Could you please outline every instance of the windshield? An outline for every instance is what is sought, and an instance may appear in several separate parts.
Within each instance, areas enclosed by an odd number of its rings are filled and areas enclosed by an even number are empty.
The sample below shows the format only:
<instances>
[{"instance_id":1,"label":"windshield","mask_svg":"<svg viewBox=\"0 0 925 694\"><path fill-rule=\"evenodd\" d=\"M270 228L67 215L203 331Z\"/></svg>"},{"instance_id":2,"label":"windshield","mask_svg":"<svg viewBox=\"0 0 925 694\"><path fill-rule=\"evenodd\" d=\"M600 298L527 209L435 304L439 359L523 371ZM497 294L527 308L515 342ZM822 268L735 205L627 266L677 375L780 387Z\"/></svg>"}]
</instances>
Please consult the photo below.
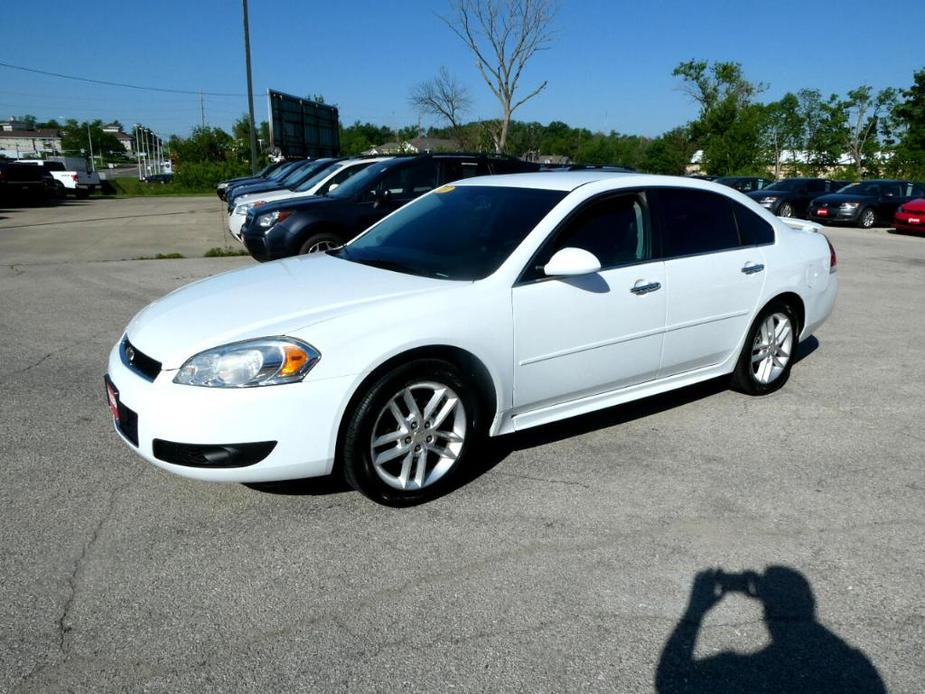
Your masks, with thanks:
<instances>
[{"instance_id":1,"label":"windshield","mask_svg":"<svg viewBox=\"0 0 925 694\"><path fill-rule=\"evenodd\" d=\"M878 184L872 183L862 183L851 184L838 191L839 193L865 195L875 195L879 193L880 188Z\"/></svg>"},{"instance_id":2,"label":"windshield","mask_svg":"<svg viewBox=\"0 0 925 694\"><path fill-rule=\"evenodd\" d=\"M304 163L301 159L293 162L288 162L284 164L270 174L269 179L275 181L279 181L285 177L290 172Z\"/></svg>"},{"instance_id":3,"label":"windshield","mask_svg":"<svg viewBox=\"0 0 925 694\"><path fill-rule=\"evenodd\" d=\"M490 186L458 186L446 185L408 205L373 227L366 233L332 254L350 261L410 274L454 280L477 280L488 276L502 264L536 225L567 193L560 191Z\"/></svg>"},{"instance_id":4,"label":"windshield","mask_svg":"<svg viewBox=\"0 0 925 694\"><path fill-rule=\"evenodd\" d=\"M777 181L772 183L765 188L762 192L767 191L794 191L801 187L806 187L806 181L802 179L786 179L788 180Z\"/></svg>"},{"instance_id":5,"label":"windshield","mask_svg":"<svg viewBox=\"0 0 925 694\"><path fill-rule=\"evenodd\" d=\"M375 179L383 172L390 169L391 166L379 164L379 165L374 164L353 176L347 181L328 193L328 197L345 198L351 198L358 192L371 190L374 186Z\"/></svg>"},{"instance_id":6,"label":"windshield","mask_svg":"<svg viewBox=\"0 0 925 694\"><path fill-rule=\"evenodd\" d=\"M284 187L290 187L298 183L322 166L328 166L331 160L320 160L312 163L303 162L302 165L295 168L283 178L280 182Z\"/></svg>"},{"instance_id":7,"label":"windshield","mask_svg":"<svg viewBox=\"0 0 925 694\"><path fill-rule=\"evenodd\" d=\"M321 168L316 174L311 176L293 189L297 192L303 192L309 190L334 172L340 165L335 163Z\"/></svg>"}]
</instances>

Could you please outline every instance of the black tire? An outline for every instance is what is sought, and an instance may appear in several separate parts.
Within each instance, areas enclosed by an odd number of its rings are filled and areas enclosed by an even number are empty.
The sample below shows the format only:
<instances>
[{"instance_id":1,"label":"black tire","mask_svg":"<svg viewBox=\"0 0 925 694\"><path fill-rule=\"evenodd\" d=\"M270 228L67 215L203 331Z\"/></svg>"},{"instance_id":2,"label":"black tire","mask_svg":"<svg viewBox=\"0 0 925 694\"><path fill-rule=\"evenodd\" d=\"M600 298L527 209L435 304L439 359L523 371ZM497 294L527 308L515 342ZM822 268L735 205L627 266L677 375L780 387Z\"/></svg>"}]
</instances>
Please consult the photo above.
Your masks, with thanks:
<instances>
[{"instance_id":1,"label":"black tire","mask_svg":"<svg viewBox=\"0 0 925 694\"><path fill-rule=\"evenodd\" d=\"M87 199L90 194L89 189L85 188L78 187L75 192L76 199Z\"/></svg>"},{"instance_id":2,"label":"black tire","mask_svg":"<svg viewBox=\"0 0 925 694\"><path fill-rule=\"evenodd\" d=\"M300 247L299 251L299 255L303 255L315 252L319 252L340 246L342 242L338 237L332 234L323 232L312 235L305 240Z\"/></svg>"},{"instance_id":3,"label":"black tire","mask_svg":"<svg viewBox=\"0 0 925 694\"><path fill-rule=\"evenodd\" d=\"M788 218L793 217L794 213L792 205L789 202L785 202L780 205L777 216Z\"/></svg>"},{"instance_id":4,"label":"black tire","mask_svg":"<svg viewBox=\"0 0 925 694\"><path fill-rule=\"evenodd\" d=\"M766 395L779 389L788 381L799 343L800 326L796 313L790 305L782 301L772 301L761 310L749 329L738 361L731 378L731 385L734 390L750 395ZM752 357L756 344L760 342L760 330L763 323L774 314L783 314L789 319L792 332L792 340L790 350L786 364L780 373L770 383L763 383L757 378L753 368Z\"/></svg>"},{"instance_id":5,"label":"black tire","mask_svg":"<svg viewBox=\"0 0 925 694\"><path fill-rule=\"evenodd\" d=\"M481 412L476 392L464 379L459 369L451 363L440 359L422 359L399 366L379 378L367 388L351 412L346 415L349 419L343 431L341 464L343 475L349 485L377 503L395 507L410 506L428 501L450 490L459 470L465 467L481 439ZM466 432L462 445L450 467L434 482L418 489L399 489L389 485L378 475L372 460L371 444L380 415L393 399L406 388L423 382L435 383L450 387L457 394L465 412Z\"/></svg>"},{"instance_id":6,"label":"black tire","mask_svg":"<svg viewBox=\"0 0 925 694\"><path fill-rule=\"evenodd\" d=\"M858 226L865 229L872 228L876 222L876 212L871 208L865 208L860 213L858 217Z\"/></svg>"},{"instance_id":7,"label":"black tire","mask_svg":"<svg viewBox=\"0 0 925 694\"><path fill-rule=\"evenodd\" d=\"M55 197L58 201L66 198L66 189L64 185L59 181L55 181Z\"/></svg>"}]
</instances>

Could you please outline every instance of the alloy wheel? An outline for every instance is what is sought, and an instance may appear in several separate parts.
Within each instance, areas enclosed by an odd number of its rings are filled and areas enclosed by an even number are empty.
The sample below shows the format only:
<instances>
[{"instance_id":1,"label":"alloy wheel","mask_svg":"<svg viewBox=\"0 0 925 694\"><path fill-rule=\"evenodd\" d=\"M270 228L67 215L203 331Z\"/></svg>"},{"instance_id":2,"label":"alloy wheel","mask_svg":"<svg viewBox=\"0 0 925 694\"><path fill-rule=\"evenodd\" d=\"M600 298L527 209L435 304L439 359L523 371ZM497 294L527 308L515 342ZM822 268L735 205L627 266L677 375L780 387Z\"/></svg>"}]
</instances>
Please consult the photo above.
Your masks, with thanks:
<instances>
[{"instance_id":1,"label":"alloy wheel","mask_svg":"<svg viewBox=\"0 0 925 694\"><path fill-rule=\"evenodd\" d=\"M784 203L781 207L779 211L779 215L777 216L789 218L793 216L793 211L792 206L788 203Z\"/></svg>"},{"instance_id":2,"label":"alloy wheel","mask_svg":"<svg viewBox=\"0 0 925 694\"><path fill-rule=\"evenodd\" d=\"M319 253L337 248L339 244L335 242L327 240L321 240L308 247L307 254L315 253Z\"/></svg>"},{"instance_id":3,"label":"alloy wheel","mask_svg":"<svg viewBox=\"0 0 925 694\"><path fill-rule=\"evenodd\" d=\"M463 448L467 430L467 416L462 400L454 390L445 384L427 381L411 384L394 395L381 410L372 431L370 443L370 455L376 475L390 487L401 490L423 489L437 482L453 467Z\"/></svg>"},{"instance_id":4,"label":"alloy wheel","mask_svg":"<svg viewBox=\"0 0 925 694\"><path fill-rule=\"evenodd\" d=\"M875 220L875 216L873 210L867 209L862 213L861 220L861 226L864 228L871 228L874 224Z\"/></svg>"},{"instance_id":5,"label":"alloy wheel","mask_svg":"<svg viewBox=\"0 0 925 694\"><path fill-rule=\"evenodd\" d=\"M777 312L768 316L762 323L755 337L752 349L751 362L753 378L759 383L766 385L776 380L784 370L790 360L793 343L793 326L791 320L783 313Z\"/></svg>"}]
</instances>

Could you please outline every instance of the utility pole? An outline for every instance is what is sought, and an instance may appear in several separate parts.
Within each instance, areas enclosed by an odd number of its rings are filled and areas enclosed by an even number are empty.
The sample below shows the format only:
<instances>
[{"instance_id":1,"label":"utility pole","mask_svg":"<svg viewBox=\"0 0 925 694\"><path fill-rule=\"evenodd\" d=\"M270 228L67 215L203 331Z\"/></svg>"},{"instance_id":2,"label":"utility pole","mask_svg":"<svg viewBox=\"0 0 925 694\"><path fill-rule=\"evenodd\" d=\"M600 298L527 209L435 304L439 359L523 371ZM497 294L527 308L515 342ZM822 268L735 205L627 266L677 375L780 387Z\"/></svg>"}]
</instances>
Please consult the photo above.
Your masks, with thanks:
<instances>
[{"instance_id":1,"label":"utility pole","mask_svg":"<svg viewBox=\"0 0 925 694\"><path fill-rule=\"evenodd\" d=\"M256 175L257 169L257 142L254 111L251 60L249 34L248 0L242 0L243 4L243 15L244 41L246 64L247 89L248 97L251 162L252 173Z\"/></svg>"},{"instance_id":2,"label":"utility pole","mask_svg":"<svg viewBox=\"0 0 925 694\"><path fill-rule=\"evenodd\" d=\"M89 120L87 124L88 137L91 167L91 172L95 170L94 161L94 157L92 141L92 135Z\"/></svg>"},{"instance_id":3,"label":"utility pole","mask_svg":"<svg viewBox=\"0 0 925 694\"><path fill-rule=\"evenodd\" d=\"M200 99L201 121L201 127L205 128L206 123L205 116L205 111L203 94L200 89Z\"/></svg>"},{"instance_id":4,"label":"utility pole","mask_svg":"<svg viewBox=\"0 0 925 694\"><path fill-rule=\"evenodd\" d=\"M135 140L134 147L138 171L138 177L140 181L142 178L141 165L140 142L140 131L139 133L140 126L137 124L135 124L133 130L135 136Z\"/></svg>"}]
</instances>

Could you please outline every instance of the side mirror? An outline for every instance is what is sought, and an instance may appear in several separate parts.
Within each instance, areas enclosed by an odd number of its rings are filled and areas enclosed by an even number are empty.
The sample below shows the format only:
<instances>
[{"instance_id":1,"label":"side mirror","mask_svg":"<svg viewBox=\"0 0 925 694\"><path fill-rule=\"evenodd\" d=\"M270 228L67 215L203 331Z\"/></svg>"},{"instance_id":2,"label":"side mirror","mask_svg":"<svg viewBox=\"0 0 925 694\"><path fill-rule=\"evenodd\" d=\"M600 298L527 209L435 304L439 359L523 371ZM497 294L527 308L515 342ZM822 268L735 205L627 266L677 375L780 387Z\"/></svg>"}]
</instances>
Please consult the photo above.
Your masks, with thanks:
<instances>
[{"instance_id":1,"label":"side mirror","mask_svg":"<svg viewBox=\"0 0 925 694\"><path fill-rule=\"evenodd\" d=\"M339 183L333 183L328 187L327 192L330 192L336 189L339 185Z\"/></svg>"},{"instance_id":2,"label":"side mirror","mask_svg":"<svg viewBox=\"0 0 925 694\"><path fill-rule=\"evenodd\" d=\"M561 249L555 253L547 264L543 267L543 271L546 276L553 277L578 276L595 273L601 270L600 261L591 253L583 249L567 247Z\"/></svg>"}]
</instances>

